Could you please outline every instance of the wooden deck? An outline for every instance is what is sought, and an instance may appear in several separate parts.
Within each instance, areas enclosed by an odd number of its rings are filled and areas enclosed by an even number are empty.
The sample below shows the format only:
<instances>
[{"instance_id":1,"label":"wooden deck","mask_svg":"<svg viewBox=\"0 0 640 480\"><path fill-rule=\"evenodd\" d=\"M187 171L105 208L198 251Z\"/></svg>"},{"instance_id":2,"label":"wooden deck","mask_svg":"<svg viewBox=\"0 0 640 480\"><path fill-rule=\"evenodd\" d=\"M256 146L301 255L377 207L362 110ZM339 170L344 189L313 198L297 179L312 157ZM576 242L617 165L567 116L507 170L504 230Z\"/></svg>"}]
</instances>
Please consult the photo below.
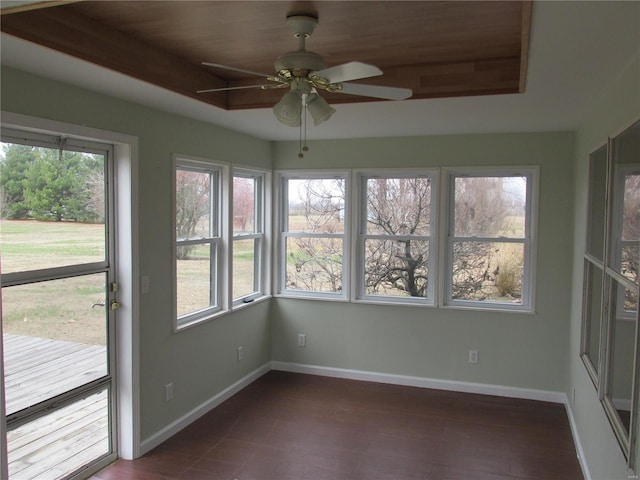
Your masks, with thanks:
<instances>
[{"instance_id":1,"label":"wooden deck","mask_svg":"<svg viewBox=\"0 0 640 480\"><path fill-rule=\"evenodd\" d=\"M64 477L84 464L109 453L109 435L108 392L104 391L48 414L36 420L8 432L7 439L10 480L42 479L51 480ZM100 377L107 373L106 350L104 346L86 345L71 342L4 334L4 345L6 409L9 414Z\"/></svg>"}]
</instances>

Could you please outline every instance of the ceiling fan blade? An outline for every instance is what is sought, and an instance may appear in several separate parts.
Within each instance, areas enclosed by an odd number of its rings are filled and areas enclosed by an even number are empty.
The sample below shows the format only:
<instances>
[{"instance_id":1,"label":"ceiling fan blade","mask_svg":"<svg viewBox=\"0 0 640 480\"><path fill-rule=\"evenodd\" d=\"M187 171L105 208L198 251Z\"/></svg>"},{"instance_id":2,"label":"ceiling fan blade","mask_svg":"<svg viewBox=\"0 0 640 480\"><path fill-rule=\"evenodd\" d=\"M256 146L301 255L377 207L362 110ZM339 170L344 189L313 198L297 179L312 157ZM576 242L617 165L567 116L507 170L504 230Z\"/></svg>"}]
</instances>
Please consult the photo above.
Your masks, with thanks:
<instances>
[{"instance_id":1,"label":"ceiling fan blade","mask_svg":"<svg viewBox=\"0 0 640 480\"><path fill-rule=\"evenodd\" d=\"M342 83L340 89L335 91L339 93L364 96L392 100L402 100L411 97L413 93L411 89L393 87L372 85L351 83Z\"/></svg>"},{"instance_id":2,"label":"ceiling fan blade","mask_svg":"<svg viewBox=\"0 0 640 480\"><path fill-rule=\"evenodd\" d=\"M285 84L260 84L258 85L251 85L243 86L227 87L210 89L200 90L197 91L198 94L203 93L215 92L235 90L257 88L267 89L274 88L281 88L289 85Z\"/></svg>"},{"instance_id":3,"label":"ceiling fan blade","mask_svg":"<svg viewBox=\"0 0 640 480\"><path fill-rule=\"evenodd\" d=\"M242 69L225 65L207 62L202 62L202 65L217 68L243 73L254 75L267 78L271 77L275 77L275 75L256 72L250 70Z\"/></svg>"},{"instance_id":4,"label":"ceiling fan blade","mask_svg":"<svg viewBox=\"0 0 640 480\"><path fill-rule=\"evenodd\" d=\"M310 76L318 76L329 80L329 83L341 83L347 81L373 77L382 75L383 73L378 67L355 61L351 62L324 69L319 71L312 72Z\"/></svg>"}]
</instances>

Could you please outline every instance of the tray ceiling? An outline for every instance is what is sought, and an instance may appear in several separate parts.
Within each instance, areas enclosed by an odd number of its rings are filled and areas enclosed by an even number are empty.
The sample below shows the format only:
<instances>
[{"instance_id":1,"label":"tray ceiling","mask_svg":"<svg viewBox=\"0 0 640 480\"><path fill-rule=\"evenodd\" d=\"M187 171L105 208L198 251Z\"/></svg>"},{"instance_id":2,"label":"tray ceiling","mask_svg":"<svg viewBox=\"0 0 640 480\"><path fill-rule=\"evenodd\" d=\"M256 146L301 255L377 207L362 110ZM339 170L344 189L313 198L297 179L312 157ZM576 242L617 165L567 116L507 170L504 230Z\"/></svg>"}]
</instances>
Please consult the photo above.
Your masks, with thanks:
<instances>
[{"instance_id":1,"label":"tray ceiling","mask_svg":"<svg viewBox=\"0 0 640 480\"><path fill-rule=\"evenodd\" d=\"M212 62L269 74L274 71L273 62L278 55L296 49L297 43L285 21L290 14L310 14L319 18L319 25L307 43L307 49L323 55L328 67L355 60L379 66L385 75L357 82L413 89L415 99L522 93L525 87L531 11L531 3L527 1L466 2L396 1L369 2L361 1L288 2L268 1L100 1L63 2L38 3L2 9L1 28L3 32L59 51L215 106L229 110L271 107L282 95L282 91L251 89L201 94L195 92L203 89L264 83L261 78L202 66L200 62ZM323 92L323 96L331 103L379 101L371 98Z\"/></svg>"}]
</instances>

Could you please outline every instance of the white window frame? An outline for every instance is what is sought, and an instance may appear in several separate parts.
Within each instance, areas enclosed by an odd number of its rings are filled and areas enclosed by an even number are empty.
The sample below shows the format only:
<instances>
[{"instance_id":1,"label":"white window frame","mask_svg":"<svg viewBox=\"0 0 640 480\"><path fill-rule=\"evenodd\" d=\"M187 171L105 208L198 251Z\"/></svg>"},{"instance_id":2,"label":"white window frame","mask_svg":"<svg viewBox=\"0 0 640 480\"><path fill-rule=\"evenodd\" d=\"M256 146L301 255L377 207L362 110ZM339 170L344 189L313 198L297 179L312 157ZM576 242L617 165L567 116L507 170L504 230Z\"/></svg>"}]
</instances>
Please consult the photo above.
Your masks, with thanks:
<instances>
[{"instance_id":1,"label":"white window frame","mask_svg":"<svg viewBox=\"0 0 640 480\"><path fill-rule=\"evenodd\" d=\"M539 166L530 166L514 167L506 166L504 167L456 167L443 169L442 179L443 183L442 218L446 219L446 225L441 230L444 254L443 267L441 271L441 281L443 296L441 303L443 307L470 309L535 313L535 273L537 242L537 223L539 180ZM455 179L459 177L513 177L511 176L527 177L527 184L525 214L525 234L523 238L500 237L461 237L455 236L454 228L455 202ZM491 301L459 300L452 298L453 243L457 241L515 243L523 244L524 250L524 263L522 285L522 295L520 304Z\"/></svg>"},{"instance_id":2,"label":"white window frame","mask_svg":"<svg viewBox=\"0 0 640 480\"><path fill-rule=\"evenodd\" d=\"M269 171L247 167L235 167L232 172L231 185L231 198L230 205L233 210L233 181L234 177L252 178L257 180L256 189L254 196L254 233L233 233L233 226L231 226L232 238L230 245L230 258L233 263L233 249L235 241L254 239L254 289L252 293L231 299L232 308L236 309L247 306L256 301L270 296L270 261L268 253L270 252L269 244L271 219L271 210L267 201L271 198L271 175ZM231 275L229 292L233 297L233 268L230 268ZM230 218L233 219L233 211Z\"/></svg>"},{"instance_id":3,"label":"white window frame","mask_svg":"<svg viewBox=\"0 0 640 480\"><path fill-rule=\"evenodd\" d=\"M351 218L351 170L284 170L276 172L276 222L278 229L275 256L277 264L274 281L277 286L276 296L285 297L341 301L350 301L350 285L349 280L351 276L350 246L351 238L350 225L352 225ZM339 179L345 180L344 230L341 234L302 232L289 232L287 224L288 218L288 191L287 184L288 180L302 180ZM286 288L286 243L288 238L341 238L343 243L342 262L342 292L325 292L306 290L296 290Z\"/></svg>"},{"instance_id":4,"label":"white window frame","mask_svg":"<svg viewBox=\"0 0 640 480\"><path fill-rule=\"evenodd\" d=\"M178 331L212 319L228 311L230 290L228 279L229 265L228 247L229 217L229 164L181 155L174 155L172 173L172 227L174 304L174 330ZM210 237L182 240L176 239L176 174L178 170L191 171L210 174L216 181L215 189L211 181L210 209L212 217L210 221ZM210 306L178 316L177 309L177 257L176 250L179 245L191 245L194 244L209 244L211 249Z\"/></svg>"},{"instance_id":5,"label":"white window frame","mask_svg":"<svg viewBox=\"0 0 640 480\"><path fill-rule=\"evenodd\" d=\"M438 227L439 177L439 169L417 169L373 169L359 170L355 172L356 186L354 194L356 197L353 202L355 209L353 235L355 247L353 273L352 290L355 294L354 302L410 305L435 306L438 279L437 270L438 245L437 236ZM367 234L367 180L376 178L387 179L405 179L426 178L430 179L431 186L430 213L430 235L404 235ZM428 278L428 292L426 297L411 297L374 294L367 294L365 290L366 241L370 239L391 240L407 240L428 241L429 245Z\"/></svg>"}]
</instances>

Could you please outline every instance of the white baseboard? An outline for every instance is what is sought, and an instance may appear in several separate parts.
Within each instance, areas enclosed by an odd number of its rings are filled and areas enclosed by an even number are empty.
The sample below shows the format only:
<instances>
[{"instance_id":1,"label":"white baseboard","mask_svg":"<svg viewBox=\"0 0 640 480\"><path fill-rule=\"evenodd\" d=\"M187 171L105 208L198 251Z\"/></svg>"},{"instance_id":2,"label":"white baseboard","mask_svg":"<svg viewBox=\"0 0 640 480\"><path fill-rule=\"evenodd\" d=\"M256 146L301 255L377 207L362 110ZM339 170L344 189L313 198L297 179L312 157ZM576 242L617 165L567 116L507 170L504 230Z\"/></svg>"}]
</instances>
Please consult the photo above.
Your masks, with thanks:
<instances>
[{"instance_id":1,"label":"white baseboard","mask_svg":"<svg viewBox=\"0 0 640 480\"><path fill-rule=\"evenodd\" d=\"M580 438L578 433L574 415L573 410L570 403L567 397L565 405L576 450L577 455L585 480L592 480Z\"/></svg>"},{"instance_id":2,"label":"white baseboard","mask_svg":"<svg viewBox=\"0 0 640 480\"><path fill-rule=\"evenodd\" d=\"M276 370L317 375L398 385L471 393L526 399L565 404L567 400L565 393L532 389L456 381L373 372L372 372L285 362L271 361L271 369Z\"/></svg>"},{"instance_id":3,"label":"white baseboard","mask_svg":"<svg viewBox=\"0 0 640 480\"><path fill-rule=\"evenodd\" d=\"M142 441L139 450L140 457L183 429L208 412L222 403L271 370L271 364L268 362L239 380L213 397L151 436Z\"/></svg>"}]
</instances>

